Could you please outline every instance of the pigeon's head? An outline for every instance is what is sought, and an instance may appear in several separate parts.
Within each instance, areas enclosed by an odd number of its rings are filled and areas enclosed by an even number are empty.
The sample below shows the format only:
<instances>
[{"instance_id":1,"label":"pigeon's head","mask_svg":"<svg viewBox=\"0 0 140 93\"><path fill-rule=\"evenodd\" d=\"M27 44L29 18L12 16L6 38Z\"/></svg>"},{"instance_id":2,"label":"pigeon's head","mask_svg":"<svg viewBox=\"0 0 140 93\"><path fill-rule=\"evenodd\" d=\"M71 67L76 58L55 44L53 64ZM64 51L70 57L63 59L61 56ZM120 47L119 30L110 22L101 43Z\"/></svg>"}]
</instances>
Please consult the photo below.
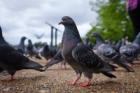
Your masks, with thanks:
<instances>
[{"instance_id":1,"label":"pigeon's head","mask_svg":"<svg viewBox=\"0 0 140 93\"><path fill-rule=\"evenodd\" d=\"M29 38L28 43L32 43L32 42Z\"/></svg>"},{"instance_id":2,"label":"pigeon's head","mask_svg":"<svg viewBox=\"0 0 140 93\"><path fill-rule=\"evenodd\" d=\"M69 25L74 25L75 23L72 18L68 16L64 16L63 18L62 16L62 19L60 23L58 24Z\"/></svg>"},{"instance_id":3,"label":"pigeon's head","mask_svg":"<svg viewBox=\"0 0 140 93\"><path fill-rule=\"evenodd\" d=\"M22 40L26 40L27 39L24 35L21 39Z\"/></svg>"}]
</instances>

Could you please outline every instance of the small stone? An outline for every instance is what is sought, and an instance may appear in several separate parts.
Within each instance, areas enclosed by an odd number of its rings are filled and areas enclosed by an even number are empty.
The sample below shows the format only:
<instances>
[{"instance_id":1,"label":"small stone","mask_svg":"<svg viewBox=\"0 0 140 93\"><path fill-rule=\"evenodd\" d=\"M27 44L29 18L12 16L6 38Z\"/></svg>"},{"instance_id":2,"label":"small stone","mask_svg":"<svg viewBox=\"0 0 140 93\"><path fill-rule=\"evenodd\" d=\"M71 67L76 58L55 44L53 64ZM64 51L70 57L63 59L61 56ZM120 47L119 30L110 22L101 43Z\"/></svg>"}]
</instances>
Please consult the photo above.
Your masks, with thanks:
<instances>
[{"instance_id":1,"label":"small stone","mask_svg":"<svg viewBox=\"0 0 140 93\"><path fill-rule=\"evenodd\" d=\"M10 90L10 87L6 88L5 88L2 90L6 92Z\"/></svg>"}]
</instances>

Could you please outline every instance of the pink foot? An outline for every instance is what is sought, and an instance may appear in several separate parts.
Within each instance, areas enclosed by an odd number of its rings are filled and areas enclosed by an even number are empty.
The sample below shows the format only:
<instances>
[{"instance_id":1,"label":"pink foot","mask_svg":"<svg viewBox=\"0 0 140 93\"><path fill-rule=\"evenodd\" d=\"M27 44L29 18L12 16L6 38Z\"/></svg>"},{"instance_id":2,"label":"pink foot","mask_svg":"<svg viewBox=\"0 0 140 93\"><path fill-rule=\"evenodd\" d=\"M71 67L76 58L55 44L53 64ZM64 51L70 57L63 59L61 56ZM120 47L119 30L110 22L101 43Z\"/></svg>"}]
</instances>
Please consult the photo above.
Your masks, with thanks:
<instances>
[{"instance_id":1,"label":"pink foot","mask_svg":"<svg viewBox=\"0 0 140 93\"><path fill-rule=\"evenodd\" d=\"M82 87L87 87L91 85L88 81L83 82L79 83L79 86Z\"/></svg>"}]
</instances>

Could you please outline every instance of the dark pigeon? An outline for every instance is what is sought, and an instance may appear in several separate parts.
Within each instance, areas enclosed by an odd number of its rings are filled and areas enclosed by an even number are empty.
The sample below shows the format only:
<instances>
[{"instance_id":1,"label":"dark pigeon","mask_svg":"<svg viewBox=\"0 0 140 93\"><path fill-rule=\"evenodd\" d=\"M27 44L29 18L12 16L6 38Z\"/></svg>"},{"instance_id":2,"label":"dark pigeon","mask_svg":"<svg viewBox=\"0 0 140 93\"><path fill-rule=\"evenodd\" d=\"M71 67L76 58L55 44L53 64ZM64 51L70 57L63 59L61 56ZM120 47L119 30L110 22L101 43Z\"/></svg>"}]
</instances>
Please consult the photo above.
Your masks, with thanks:
<instances>
[{"instance_id":1,"label":"dark pigeon","mask_svg":"<svg viewBox=\"0 0 140 93\"><path fill-rule=\"evenodd\" d=\"M13 77L16 72L16 71L24 69L33 69L39 71L44 71L44 66L41 65L31 60L24 56L19 52L9 45L4 39L2 34L2 30L0 27L0 66L1 72L5 70L6 71L11 75L11 80L13 80Z\"/></svg>"},{"instance_id":2,"label":"dark pigeon","mask_svg":"<svg viewBox=\"0 0 140 93\"><path fill-rule=\"evenodd\" d=\"M111 78L117 78L110 72L113 71L114 71L114 67L105 62L104 62L96 55L94 53L90 48L83 44L82 41L77 28L75 23L72 18L68 17L69 16L64 16L61 21L60 24L63 24L65 28L62 40L62 56L67 63L73 68L76 73L77 76L76 79L71 82L69 82L73 85L75 85L80 78L82 73L83 73L87 80L86 82L80 83L80 86L86 86L90 85L90 81L92 77L92 73L101 73ZM81 43L82 43L82 44L78 44Z\"/></svg>"},{"instance_id":3,"label":"dark pigeon","mask_svg":"<svg viewBox=\"0 0 140 93\"><path fill-rule=\"evenodd\" d=\"M54 46L50 46L47 44L46 44L43 49L41 53L41 57L42 55L46 60L50 60L49 59L54 57L58 50L58 48Z\"/></svg>"},{"instance_id":4,"label":"dark pigeon","mask_svg":"<svg viewBox=\"0 0 140 93\"><path fill-rule=\"evenodd\" d=\"M106 62L110 62L110 63L114 64L114 63L122 67L128 71L129 72L133 72L134 71L126 61L125 63L123 59L122 61L122 58L119 52L119 51L116 50L115 46L111 43L105 43L103 39L100 35L99 33L93 33L93 35L96 39L96 44L97 42L98 46L99 47L93 48L93 50L100 58Z\"/></svg>"},{"instance_id":5,"label":"dark pigeon","mask_svg":"<svg viewBox=\"0 0 140 93\"><path fill-rule=\"evenodd\" d=\"M127 44L120 47L120 51L119 49L121 56L122 54L123 60L124 60L130 63L131 64L133 64L133 60L138 57L138 55L140 52L140 33L138 33L138 34L134 40L131 44Z\"/></svg>"},{"instance_id":6,"label":"dark pigeon","mask_svg":"<svg viewBox=\"0 0 140 93\"><path fill-rule=\"evenodd\" d=\"M26 51L25 46L25 40L28 39L24 36L22 37L21 37L19 45L15 46L15 49L19 51L20 53L25 54Z\"/></svg>"},{"instance_id":7,"label":"dark pigeon","mask_svg":"<svg viewBox=\"0 0 140 93\"><path fill-rule=\"evenodd\" d=\"M29 56L30 57L35 57L39 59L41 59L41 58L38 51L37 50L34 46L31 40L29 38L27 48L27 53Z\"/></svg>"}]
</instances>

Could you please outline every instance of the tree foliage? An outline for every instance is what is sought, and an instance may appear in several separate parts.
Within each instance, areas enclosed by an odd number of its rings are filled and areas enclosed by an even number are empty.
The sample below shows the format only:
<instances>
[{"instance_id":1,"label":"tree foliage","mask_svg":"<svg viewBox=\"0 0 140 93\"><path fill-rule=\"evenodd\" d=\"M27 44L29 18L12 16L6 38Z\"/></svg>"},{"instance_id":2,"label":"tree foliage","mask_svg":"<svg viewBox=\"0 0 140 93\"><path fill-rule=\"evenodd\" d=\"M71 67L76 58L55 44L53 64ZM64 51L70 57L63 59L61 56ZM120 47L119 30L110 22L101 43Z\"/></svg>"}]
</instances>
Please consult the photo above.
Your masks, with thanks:
<instances>
[{"instance_id":1,"label":"tree foliage","mask_svg":"<svg viewBox=\"0 0 140 93\"><path fill-rule=\"evenodd\" d=\"M121 0L109 0L108 2L104 3L100 3L100 5L97 5L100 7L97 11L99 15L98 22L95 26L93 26L91 30L87 33L87 36L91 39L89 40L93 40L93 37L90 35L94 32L98 32L102 34L101 35L105 38L103 39L110 39L114 41L117 41L123 37L129 36L127 37L131 40L133 37L133 30L131 22L125 7L125 2ZM93 6L96 4L92 3L90 4Z\"/></svg>"}]
</instances>

